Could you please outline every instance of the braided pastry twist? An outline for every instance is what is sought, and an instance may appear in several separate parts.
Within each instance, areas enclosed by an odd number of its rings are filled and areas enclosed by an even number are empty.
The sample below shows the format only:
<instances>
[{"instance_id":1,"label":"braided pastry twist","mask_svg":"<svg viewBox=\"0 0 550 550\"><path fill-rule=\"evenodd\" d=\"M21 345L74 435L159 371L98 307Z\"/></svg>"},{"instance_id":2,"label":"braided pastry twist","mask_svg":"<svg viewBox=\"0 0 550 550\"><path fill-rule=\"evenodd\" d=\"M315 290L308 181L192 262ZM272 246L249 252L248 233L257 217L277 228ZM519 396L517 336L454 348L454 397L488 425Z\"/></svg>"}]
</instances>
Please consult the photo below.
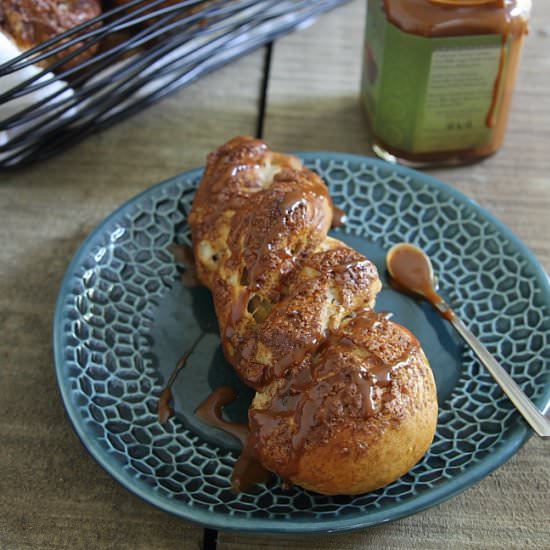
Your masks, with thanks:
<instances>
[{"instance_id":1,"label":"braided pastry twist","mask_svg":"<svg viewBox=\"0 0 550 550\"><path fill-rule=\"evenodd\" d=\"M265 468L302 487L326 494L355 494L377 489L404 474L424 455L434 437L437 414L437 400L432 372L417 339L405 328L372 310L381 285L375 265L341 241L327 236L333 217L333 205L323 181L294 157L271 152L261 140L238 136L210 155L189 219L199 280L212 291L224 352L242 380L257 391L249 412L250 435L247 446Z\"/></svg>"}]
</instances>

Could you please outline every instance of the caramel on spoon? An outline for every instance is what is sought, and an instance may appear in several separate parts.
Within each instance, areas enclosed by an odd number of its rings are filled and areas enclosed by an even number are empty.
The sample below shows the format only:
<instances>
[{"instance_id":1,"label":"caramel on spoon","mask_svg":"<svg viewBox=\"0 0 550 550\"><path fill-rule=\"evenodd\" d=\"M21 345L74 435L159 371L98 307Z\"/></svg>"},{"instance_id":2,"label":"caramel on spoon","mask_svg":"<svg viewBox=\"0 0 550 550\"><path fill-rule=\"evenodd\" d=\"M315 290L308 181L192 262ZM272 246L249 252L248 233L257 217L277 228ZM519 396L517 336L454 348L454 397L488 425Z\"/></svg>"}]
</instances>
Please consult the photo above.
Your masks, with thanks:
<instances>
[{"instance_id":1,"label":"caramel on spoon","mask_svg":"<svg viewBox=\"0 0 550 550\"><path fill-rule=\"evenodd\" d=\"M397 290L417 295L424 298L434 306L442 316L451 323L460 335L476 354L481 362L487 369L531 427L541 438L546 439L550 438L550 420L539 411L502 366L495 359L485 347L457 316L451 308L435 290L433 269L430 259L420 248L408 243L400 243L393 246L387 253L386 260L387 269L392 279L392 284Z\"/></svg>"}]
</instances>

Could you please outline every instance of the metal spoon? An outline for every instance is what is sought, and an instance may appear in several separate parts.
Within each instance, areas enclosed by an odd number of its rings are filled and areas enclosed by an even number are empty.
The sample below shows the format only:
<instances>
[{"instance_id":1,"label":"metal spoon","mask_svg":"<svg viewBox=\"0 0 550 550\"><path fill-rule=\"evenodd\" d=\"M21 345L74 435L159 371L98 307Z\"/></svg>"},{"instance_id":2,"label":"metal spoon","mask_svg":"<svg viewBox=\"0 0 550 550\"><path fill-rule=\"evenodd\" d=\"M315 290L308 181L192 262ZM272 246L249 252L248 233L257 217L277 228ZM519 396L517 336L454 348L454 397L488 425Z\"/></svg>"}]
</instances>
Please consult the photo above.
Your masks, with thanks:
<instances>
[{"instance_id":1,"label":"metal spoon","mask_svg":"<svg viewBox=\"0 0 550 550\"><path fill-rule=\"evenodd\" d=\"M433 269L430 259L420 248L408 243L401 243L392 247L388 252L386 258L386 264L394 286L401 291L415 294L424 298L432 304L444 318L450 321L459 334L471 348L537 435L544 439L550 439L550 420L541 413L502 366L495 359L471 331L467 328L450 307L435 290Z\"/></svg>"}]
</instances>

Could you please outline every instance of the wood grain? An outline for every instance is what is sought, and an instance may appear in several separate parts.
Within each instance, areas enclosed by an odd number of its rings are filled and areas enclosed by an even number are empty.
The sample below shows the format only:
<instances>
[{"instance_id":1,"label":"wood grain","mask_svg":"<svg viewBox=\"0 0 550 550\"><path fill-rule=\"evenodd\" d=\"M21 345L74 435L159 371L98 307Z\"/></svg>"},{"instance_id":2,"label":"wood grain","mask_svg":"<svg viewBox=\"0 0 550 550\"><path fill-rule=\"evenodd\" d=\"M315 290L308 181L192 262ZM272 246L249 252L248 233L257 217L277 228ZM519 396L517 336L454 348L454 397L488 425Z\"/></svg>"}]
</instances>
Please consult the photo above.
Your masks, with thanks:
<instances>
[{"instance_id":1,"label":"wood grain","mask_svg":"<svg viewBox=\"0 0 550 550\"><path fill-rule=\"evenodd\" d=\"M281 39L274 45L267 94L267 106L264 124L264 136L275 150L295 151L300 150L321 150L363 154L370 154L366 121L359 102L359 84L361 73L361 55L365 21L366 3L361 0L345 5L322 17L310 28Z\"/></svg>"},{"instance_id":2,"label":"wood grain","mask_svg":"<svg viewBox=\"0 0 550 550\"><path fill-rule=\"evenodd\" d=\"M101 220L124 201L158 181L203 164L207 153L233 134L255 132L265 53L259 51L212 75L132 119L91 138L62 155L27 169L1 175L0 196L0 359L0 549L57 548L199 549L203 529L161 512L127 492L95 463L80 444L64 413L55 380L51 346L53 309L63 274L80 243Z\"/></svg>"}]
</instances>

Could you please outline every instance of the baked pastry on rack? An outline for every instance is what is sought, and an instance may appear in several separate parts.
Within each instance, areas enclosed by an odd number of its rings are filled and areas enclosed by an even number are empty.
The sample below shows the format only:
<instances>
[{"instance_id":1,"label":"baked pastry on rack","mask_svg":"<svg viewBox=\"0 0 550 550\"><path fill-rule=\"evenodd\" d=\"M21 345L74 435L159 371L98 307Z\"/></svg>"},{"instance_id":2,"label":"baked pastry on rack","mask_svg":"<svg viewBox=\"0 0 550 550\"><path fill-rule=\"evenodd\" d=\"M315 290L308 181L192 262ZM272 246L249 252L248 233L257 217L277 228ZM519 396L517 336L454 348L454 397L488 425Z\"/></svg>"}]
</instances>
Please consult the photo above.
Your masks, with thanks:
<instances>
[{"instance_id":1,"label":"baked pastry on rack","mask_svg":"<svg viewBox=\"0 0 550 550\"><path fill-rule=\"evenodd\" d=\"M189 219L199 280L212 291L224 353L243 381L257 391L249 412L249 436L246 453L254 455L265 468L281 476L286 481L323 494L357 494L380 488L406 473L426 452L434 437L437 415L437 398L432 371L418 341L410 331L373 310L375 299L382 286L375 266L361 254L340 241L327 236L333 217L333 205L324 182L295 157L274 153L261 140L237 136L210 155Z\"/></svg>"},{"instance_id":2,"label":"baked pastry on rack","mask_svg":"<svg viewBox=\"0 0 550 550\"><path fill-rule=\"evenodd\" d=\"M102 13L100 0L0 0L0 29L14 40L19 49L24 51L32 48L64 32L94 18ZM74 67L94 54L98 48L97 42L63 65L63 69ZM69 50L63 50L38 64L45 66L67 55L68 51L74 50L81 45L77 44Z\"/></svg>"}]
</instances>

